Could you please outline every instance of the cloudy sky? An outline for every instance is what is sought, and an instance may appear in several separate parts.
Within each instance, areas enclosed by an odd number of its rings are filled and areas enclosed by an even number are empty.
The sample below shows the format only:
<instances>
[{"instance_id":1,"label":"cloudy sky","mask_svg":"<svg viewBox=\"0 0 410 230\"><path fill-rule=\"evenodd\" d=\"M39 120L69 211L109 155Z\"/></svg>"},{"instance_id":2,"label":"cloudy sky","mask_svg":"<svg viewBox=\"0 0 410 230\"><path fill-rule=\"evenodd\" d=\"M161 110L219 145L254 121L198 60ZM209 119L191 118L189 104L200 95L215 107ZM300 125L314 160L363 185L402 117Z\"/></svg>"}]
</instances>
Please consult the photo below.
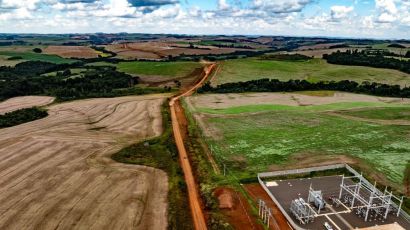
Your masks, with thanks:
<instances>
[{"instance_id":1,"label":"cloudy sky","mask_svg":"<svg viewBox=\"0 0 410 230\"><path fill-rule=\"evenodd\" d=\"M169 33L200 34L227 34L270 35L321 36L342 37L393 38L410 38L410 0L0 0L0 33L65 33L110 32Z\"/></svg>"}]
</instances>

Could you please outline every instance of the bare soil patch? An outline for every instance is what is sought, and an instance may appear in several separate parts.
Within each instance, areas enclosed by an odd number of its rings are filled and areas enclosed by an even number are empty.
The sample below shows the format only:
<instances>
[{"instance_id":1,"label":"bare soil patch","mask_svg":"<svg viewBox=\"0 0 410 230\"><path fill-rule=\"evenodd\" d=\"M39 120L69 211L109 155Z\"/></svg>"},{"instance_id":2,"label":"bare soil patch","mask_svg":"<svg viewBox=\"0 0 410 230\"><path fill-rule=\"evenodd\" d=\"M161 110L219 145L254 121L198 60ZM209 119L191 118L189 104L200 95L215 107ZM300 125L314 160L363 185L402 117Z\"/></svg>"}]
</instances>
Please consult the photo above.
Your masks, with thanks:
<instances>
[{"instance_id":1,"label":"bare soil patch","mask_svg":"<svg viewBox=\"0 0 410 230\"><path fill-rule=\"evenodd\" d=\"M237 192L230 188L220 187L222 188L217 188L214 192L214 196L218 198L219 202L219 206L221 210L222 214L224 214L228 220L229 223L237 230L251 230L249 229L258 230L262 230L263 228L257 221L256 217L250 216L250 210L251 208L248 202L243 196L243 195Z\"/></svg>"},{"instance_id":2,"label":"bare soil patch","mask_svg":"<svg viewBox=\"0 0 410 230\"><path fill-rule=\"evenodd\" d=\"M41 96L24 96L22 97L15 97L2 102L0 102L0 115L10 112L16 111L16 110L34 107L44 106L49 104L53 102L54 101L54 97Z\"/></svg>"},{"instance_id":3,"label":"bare soil patch","mask_svg":"<svg viewBox=\"0 0 410 230\"><path fill-rule=\"evenodd\" d=\"M49 46L42 51L47 54L52 54L57 55L64 58L94 58L98 57L98 52L97 52L91 48L86 46Z\"/></svg>"},{"instance_id":4,"label":"bare soil patch","mask_svg":"<svg viewBox=\"0 0 410 230\"><path fill-rule=\"evenodd\" d=\"M110 156L125 146L138 141L160 135L162 131L162 121L160 107L164 100L162 95L83 100L49 106L49 116L44 119L0 130L0 229L167 229L167 199L168 181L166 173L160 170L143 166L121 164L113 161Z\"/></svg>"},{"instance_id":5,"label":"bare soil patch","mask_svg":"<svg viewBox=\"0 0 410 230\"><path fill-rule=\"evenodd\" d=\"M233 94L212 94L198 95L187 98L190 104L197 108L205 108L220 109L248 105L265 105L270 104L294 106L299 106L318 105L347 102L379 102L403 104L410 104L410 99L405 99L384 97L380 97L358 94L339 92L335 92L333 96L315 96L298 93L255 93Z\"/></svg>"}]
</instances>

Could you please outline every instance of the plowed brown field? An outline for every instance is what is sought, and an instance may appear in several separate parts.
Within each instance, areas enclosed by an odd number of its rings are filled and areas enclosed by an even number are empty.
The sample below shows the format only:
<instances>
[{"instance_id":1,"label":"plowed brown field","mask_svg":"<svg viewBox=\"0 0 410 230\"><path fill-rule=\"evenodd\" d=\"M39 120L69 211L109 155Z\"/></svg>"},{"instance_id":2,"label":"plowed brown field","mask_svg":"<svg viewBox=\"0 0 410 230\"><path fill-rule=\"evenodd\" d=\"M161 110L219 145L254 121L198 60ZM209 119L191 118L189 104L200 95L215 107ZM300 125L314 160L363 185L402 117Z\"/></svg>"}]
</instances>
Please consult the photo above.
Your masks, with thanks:
<instances>
[{"instance_id":1,"label":"plowed brown field","mask_svg":"<svg viewBox=\"0 0 410 230\"><path fill-rule=\"evenodd\" d=\"M44 119L0 130L0 229L167 229L167 198L168 182L166 172L142 166L119 164L110 159L110 155L125 146L143 139L160 135L162 131L162 123L160 107L164 100L163 96L154 95L139 97L126 97L107 99L93 99L60 104L49 107L49 116Z\"/></svg>"},{"instance_id":2,"label":"plowed brown field","mask_svg":"<svg viewBox=\"0 0 410 230\"><path fill-rule=\"evenodd\" d=\"M45 50L44 48L44 53L49 54L53 54L66 58L94 58L98 57L98 52L97 52L91 48L86 46L48 46Z\"/></svg>"}]
</instances>

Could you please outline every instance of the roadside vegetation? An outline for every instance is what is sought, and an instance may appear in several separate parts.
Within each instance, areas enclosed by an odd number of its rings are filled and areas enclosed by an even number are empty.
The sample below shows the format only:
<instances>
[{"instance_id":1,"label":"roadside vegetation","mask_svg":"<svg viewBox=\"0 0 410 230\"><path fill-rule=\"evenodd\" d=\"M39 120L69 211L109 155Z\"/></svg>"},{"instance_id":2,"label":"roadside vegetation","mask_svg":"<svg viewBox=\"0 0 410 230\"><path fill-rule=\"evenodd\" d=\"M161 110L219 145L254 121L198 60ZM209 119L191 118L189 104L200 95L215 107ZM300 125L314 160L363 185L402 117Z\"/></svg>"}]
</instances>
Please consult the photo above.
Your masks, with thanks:
<instances>
[{"instance_id":1,"label":"roadside vegetation","mask_svg":"<svg viewBox=\"0 0 410 230\"><path fill-rule=\"evenodd\" d=\"M168 229L193 229L193 227L188 199L188 196L182 170L181 169L178 162L178 153L174 142L170 117L170 113L165 103L162 108L163 126L163 134L159 137L155 138L139 143L131 145L112 155L112 158L117 161L122 163L143 165L160 169L165 171L168 175L169 186L168 199Z\"/></svg>"},{"instance_id":2,"label":"roadside vegetation","mask_svg":"<svg viewBox=\"0 0 410 230\"><path fill-rule=\"evenodd\" d=\"M11 112L1 115L0 116L0 128L3 128L10 127L18 125L32 121L43 118L48 116L48 115L47 111L35 107L32 108L22 109Z\"/></svg>"},{"instance_id":3,"label":"roadside vegetation","mask_svg":"<svg viewBox=\"0 0 410 230\"><path fill-rule=\"evenodd\" d=\"M213 230L230 229L234 229L232 225L229 222L229 217L223 214L223 210L220 209L218 199L216 196L215 191L222 188L225 189L232 189L236 195L231 199L236 199L240 196L247 201L250 206L250 210L247 210L249 217L255 220L259 220L258 215L257 204L252 200L244 189L241 184L242 183L235 173L232 173L229 168L228 171L224 171L223 161L217 161L216 165L212 166L209 157L218 157L213 155L212 148L206 138L202 134L202 129L198 126L192 113L185 102L183 100L183 106L188 122L188 128L187 132L188 136L187 141L185 144L190 155L190 160L193 166L195 176L199 187L200 195L202 199L204 207L208 215L208 228ZM236 209L243 211L242 205L235 203ZM249 219L245 218L248 224ZM259 221L255 224L261 224Z\"/></svg>"}]
</instances>

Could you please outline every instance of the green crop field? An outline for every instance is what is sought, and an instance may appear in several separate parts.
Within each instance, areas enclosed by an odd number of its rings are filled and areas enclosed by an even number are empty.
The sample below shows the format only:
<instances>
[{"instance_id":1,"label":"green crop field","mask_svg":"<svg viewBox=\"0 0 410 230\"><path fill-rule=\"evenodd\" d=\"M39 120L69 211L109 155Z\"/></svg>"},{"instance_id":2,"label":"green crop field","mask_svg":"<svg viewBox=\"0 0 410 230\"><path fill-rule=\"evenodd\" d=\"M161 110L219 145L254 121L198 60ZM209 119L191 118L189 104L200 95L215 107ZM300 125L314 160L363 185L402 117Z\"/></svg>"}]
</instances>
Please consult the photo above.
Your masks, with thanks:
<instances>
[{"instance_id":1,"label":"green crop field","mask_svg":"<svg viewBox=\"0 0 410 230\"><path fill-rule=\"evenodd\" d=\"M221 63L220 72L218 72L218 76L214 78L212 83L216 85L230 82L247 81L256 79L267 78L283 80L296 79L304 79L313 82L322 81L328 81L353 80L359 82L365 81L404 85L410 85L410 75L396 70L380 69L368 67L354 66L348 66L328 64L325 60L319 59L315 59L307 61L277 61L269 60L247 59L240 59L236 60L228 60Z\"/></svg>"},{"instance_id":2,"label":"green crop field","mask_svg":"<svg viewBox=\"0 0 410 230\"><path fill-rule=\"evenodd\" d=\"M200 68L202 65L196 62L122 62L118 64L118 71L125 72L131 74L146 76L154 76L175 77L183 77L188 75L193 72L196 68Z\"/></svg>"},{"instance_id":3,"label":"green crop field","mask_svg":"<svg viewBox=\"0 0 410 230\"><path fill-rule=\"evenodd\" d=\"M406 120L410 121L410 107L393 107L389 108L369 108L363 109L356 111L357 110L349 111L343 111L343 114L363 118L372 119L393 120Z\"/></svg>"},{"instance_id":4,"label":"green crop field","mask_svg":"<svg viewBox=\"0 0 410 230\"><path fill-rule=\"evenodd\" d=\"M117 65L112 63L106 62L92 62L94 63L89 63L84 66L94 66L98 67L103 66L109 66L114 67Z\"/></svg>"},{"instance_id":5,"label":"green crop field","mask_svg":"<svg viewBox=\"0 0 410 230\"><path fill-rule=\"evenodd\" d=\"M28 61L40 61L49 62L57 64L72 63L76 62L76 60L62 58L56 55L40 54L35 53L31 52L24 52L6 51L0 51L0 55L12 57L21 57L23 60Z\"/></svg>"},{"instance_id":6,"label":"green crop field","mask_svg":"<svg viewBox=\"0 0 410 230\"><path fill-rule=\"evenodd\" d=\"M200 113L204 116L203 121L206 128L212 130L212 137L208 137L208 142L217 160L226 164L229 170L239 178L253 177L258 172L269 171L269 167L299 164L298 156L313 157L320 160L320 156L335 156L346 155L360 160L387 177L396 187L401 188L406 162L410 160L410 121L410 105L379 102L345 102L340 103L306 106L264 105L246 105L223 109L201 108L191 108L193 113ZM388 124L388 121L400 120L408 123L398 125ZM381 119L387 121L382 123L370 120L373 119ZM371 119L365 121L358 119L354 119L354 117ZM344 118L343 114L350 115Z\"/></svg>"}]
</instances>

